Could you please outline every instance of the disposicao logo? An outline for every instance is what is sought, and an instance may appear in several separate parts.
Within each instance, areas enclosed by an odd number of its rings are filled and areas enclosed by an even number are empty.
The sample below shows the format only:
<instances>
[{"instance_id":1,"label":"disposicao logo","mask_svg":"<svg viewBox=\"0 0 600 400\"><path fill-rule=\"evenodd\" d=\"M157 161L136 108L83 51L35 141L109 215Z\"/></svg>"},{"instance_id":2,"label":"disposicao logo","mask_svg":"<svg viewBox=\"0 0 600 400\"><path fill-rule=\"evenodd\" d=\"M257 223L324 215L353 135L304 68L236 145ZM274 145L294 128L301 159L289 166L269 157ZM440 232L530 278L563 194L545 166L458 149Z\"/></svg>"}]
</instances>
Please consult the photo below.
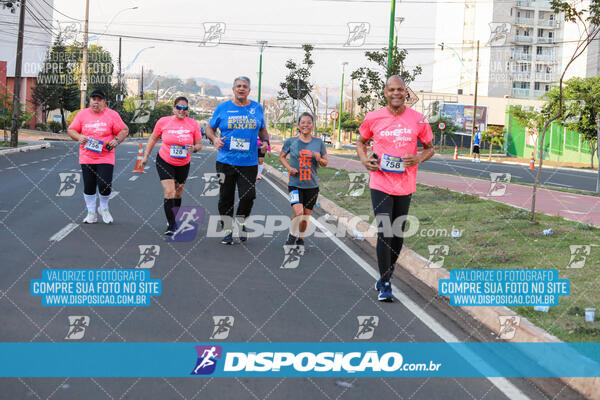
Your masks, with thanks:
<instances>
[{"instance_id":1,"label":"disposicao logo","mask_svg":"<svg viewBox=\"0 0 600 400\"><path fill-rule=\"evenodd\" d=\"M192 375L209 375L213 373L217 365L217 360L221 358L222 354L222 350L221 346L195 346L198 356L197 362L195 367L191 374Z\"/></svg>"}]
</instances>

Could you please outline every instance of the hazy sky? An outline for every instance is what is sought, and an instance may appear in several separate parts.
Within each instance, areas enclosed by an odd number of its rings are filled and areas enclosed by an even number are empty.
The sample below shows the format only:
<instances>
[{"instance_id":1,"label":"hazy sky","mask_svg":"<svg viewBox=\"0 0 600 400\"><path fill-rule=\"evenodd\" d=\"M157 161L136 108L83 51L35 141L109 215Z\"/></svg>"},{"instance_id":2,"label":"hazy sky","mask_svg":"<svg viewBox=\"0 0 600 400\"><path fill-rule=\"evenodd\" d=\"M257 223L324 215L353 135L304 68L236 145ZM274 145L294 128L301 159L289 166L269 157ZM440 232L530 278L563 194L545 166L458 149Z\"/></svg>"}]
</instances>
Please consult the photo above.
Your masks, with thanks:
<instances>
[{"instance_id":1,"label":"hazy sky","mask_svg":"<svg viewBox=\"0 0 600 400\"><path fill-rule=\"evenodd\" d=\"M348 61L347 73L365 64L364 52L366 48L386 48L389 33L390 1L359 1L277 0L249 1L234 0L206 1L179 0L173 1L143 0L90 0L90 31L118 35L141 36L173 40L200 41L204 38L203 22L223 22L226 28L220 45L213 47L199 47L197 43L163 42L124 38L122 50L123 67L128 65L139 50L154 45L139 55L132 69L139 71L141 65L163 75L173 74L182 78L204 77L227 82L239 75L249 75L255 88L258 75L259 51L255 41L267 40L269 45L291 47L306 43L328 48L314 52L313 80L322 86L339 87L341 76L341 61ZM428 71L432 63L434 9L432 1L408 0L397 4L397 16L406 17L400 26L400 43L409 49L409 65L421 64ZM263 57L263 87L277 88L285 73L284 62L290 58L301 59L302 50L285 48L266 48ZM363 47L354 47L338 50L348 40L349 22L369 22L370 30ZM74 19L83 19L85 4L84 0L55 0L54 8ZM116 59L118 44L117 37L104 35L92 42L99 43L113 53ZM55 11L54 19L65 23L71 20ZM425 74L419 79L424 82L432 80ZM118 11L138 5L138 10ZM243 46L226 45L224 42L247 45Z\"/></svg>"}]
</instances>

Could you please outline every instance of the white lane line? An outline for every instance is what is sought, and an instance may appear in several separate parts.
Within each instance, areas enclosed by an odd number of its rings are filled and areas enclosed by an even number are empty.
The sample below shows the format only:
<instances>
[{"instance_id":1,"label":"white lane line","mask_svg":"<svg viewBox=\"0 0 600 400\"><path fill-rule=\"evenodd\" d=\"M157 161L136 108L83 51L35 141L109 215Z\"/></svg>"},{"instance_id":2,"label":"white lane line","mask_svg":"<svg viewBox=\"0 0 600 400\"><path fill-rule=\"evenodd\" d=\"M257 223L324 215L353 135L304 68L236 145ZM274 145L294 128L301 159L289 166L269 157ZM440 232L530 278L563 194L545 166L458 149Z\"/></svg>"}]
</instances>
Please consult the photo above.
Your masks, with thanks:
<instances>
[{"instance_id":1,"label":"white lane line","mask_svg":"<svg viewBox=\"0 0 600 400\"><path fill-rule=\"evenodd\" d=\"M401 304L414 314L418 318L431 330L446 342L460 342L460 340L432 317L421 307L413 301L398 288L394 285L391 286L395 297L399 300ZM346 245L330 231L317 220L311 217L310 221L323 232L342 250L375 280L379 279L378 275L372 267L363 259ZM510 399L518 399L529 400L529 398L518 388L505 378L493 378L486 378ZM486 361L480 358L474 353L466 348L465 355L472 360L476 360L478 365L484 366L487 368L492 368ZM290 196L268 179L263 177L263 179L285 198Z\"/></svg>"},{"instance_id":2,"label":"white lane line","mask_svg":"<svg viewBox=\"0 0 600 400\"><path fill-rule=\"evenodd\" d=\"M565 212L567 213L581 215L585 215L589 213L585 212L581 212L568 210L561 210L561 212Z\"/></svg>"},{"instance_id":3,"label":"white lane line","mask_svg":"<svg viewBox=\"0 0 600 400\"><path fill-rule=\"evenodd\" d=\"M547 181L543 184L547 185L551 185L565 187L573 188L573 186L569 185L568 185L557 183Z\"/></svg>"},{"instance_id":4,"label":"white lane line","mask_svg":"<svg viewBox=\"0 0 600 400\"><path fill-rule=\"evenodd\" d=\"M19 167L27 166L29 164L25 163L24 164L20 164Z\"/></svg>"},{"instance_id":5,"label":"white lane line","mask_svg":"<svg viewBox=\"0 0 600 400\"><path fill-rule=\"evenodd\" d=\"M34 164L40 162L38 161L34 161L30 162L30 164Z\"/></svg>"},{"instance_id":6,"label":"white lane line","mask_svg":"<svg viewBox=\"0 0 600 400\"><path fill-rule=\"evenodd\" d=\"M138 179L138 177L139 176L135 175L131 177L130 176L129 181L134 181Z\"/></svg>"},{"instance_id":7,"label":"white lane line","mask_svg":"<svg viewBox=\"0 0 600 400\"><path fill-rule=\"evenodd\" d=\"M47 157L46 159L39 160L42 162L48 161Z\"/></svg>"},{"instance_id":8,"label":"white lane line","mask_svg":"<svg viewBox=\"0 0 600 400\"><path fill-rule=\"evenodd\" d=\"M57 242L63 239L64 238L71 232L78 227L78 224L73 223L69 223L63 228L51 237L50 237L49 241L53 241Z\"/></svg>"},{"instance_id":9,"label":"white lane line","mask_svg":"<svg viewBox=\"0 0 600 400\"><path fill-rule=\"evenodd\" d=\"M17 167L13 166L12 167L8 167L6 168L7 170L14 169Z\"/></svg>"},{"instance_id":10,"label":"white lane line","mask_svg":"<svg viewBox=\"0 0 600 400\"><path fill-rule=\"evenodd\" d=\"M120 193L117 191L112 191L109 196L109 200L112 199L118 195Z\"/></svg>"},{"instance_id":11,"label":"white lane line","mask_svg":"<svg viewBox=\"0 0 600 400\"><path fill-rule=\"evenodd\" d=\"M479 168L475 168L464 166L452 166L452 164L438 161L434 161L433 163L436 163L441 164L445 166L450 166L454 169L458 169L462 168L464 169L468 169L480 172L485 172L487 171L486 170ZM519 178L523 178L520 176L516 176L518 175L511 174L511 177ZM431 170L426 170L429 172L444 173L444 172L435 171ZM489 169L487 172L495 172L493 171L489 171ZM482 178L475 178L478 179L484 179Z\"/></svg>"},{"instance_id":12,"label":"white lane line","mask_svg":"<svg viewBox=\"0 0 600 400\"><path fill-rule=\"evenodd\" d=\"M147 166L143 169L147 170L151 167L149 166Z\"/></svg>"}]
</instances>

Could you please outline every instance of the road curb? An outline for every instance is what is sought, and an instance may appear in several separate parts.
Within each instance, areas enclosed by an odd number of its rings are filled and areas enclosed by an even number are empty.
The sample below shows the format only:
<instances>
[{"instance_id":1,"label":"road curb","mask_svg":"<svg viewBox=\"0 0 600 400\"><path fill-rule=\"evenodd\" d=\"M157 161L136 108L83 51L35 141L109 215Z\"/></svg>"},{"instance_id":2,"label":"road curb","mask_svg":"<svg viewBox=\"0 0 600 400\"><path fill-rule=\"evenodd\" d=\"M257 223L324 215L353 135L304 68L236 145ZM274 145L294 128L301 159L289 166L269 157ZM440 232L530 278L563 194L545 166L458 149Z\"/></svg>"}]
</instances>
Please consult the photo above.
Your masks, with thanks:
<instances>
[{"instance_id":1,"label":"road curb","mask_svg":"<svg viewBox=\"0 0 600 400\"><path fill-rule=\"evenodd\" d=\"M404 245L396 265L407 271L437 292L439 292L438 284L440 279L450 279L450 272L443 268L430 268L430 261ZM319 207L338 221L348 231L358 231L371 246L376 247L376 228L367 223L345 209L337 205L332 201L319 194ZM515 312L504 306L496 306L492 307L460 307L482 323L498 337L500 330L500 316L519 316ZM562 342L559 339L535 325L525 318L520 316L520 322L513 338L505 341L514 342ZM600 377L590 378L567 378L560 379L570 387L591 399L600 399ZM289 177L265 162L265 171L287 185ZM400 274L395 271L397 278Z\"/></svg>"},{"instance_id":2,"label":"road curb","mask_svg":"<svg viewBox=\"0 0 600 400\"><path fill-rule=\"evenodd\" d=\"M22 152L26 152L31 151L38 150L51 147L51 144L48 142L44 142L44 143L36 145L29 145L20 147L1 150L0 151L0 155L4 155Z\"/></svg>"}]
</instances>

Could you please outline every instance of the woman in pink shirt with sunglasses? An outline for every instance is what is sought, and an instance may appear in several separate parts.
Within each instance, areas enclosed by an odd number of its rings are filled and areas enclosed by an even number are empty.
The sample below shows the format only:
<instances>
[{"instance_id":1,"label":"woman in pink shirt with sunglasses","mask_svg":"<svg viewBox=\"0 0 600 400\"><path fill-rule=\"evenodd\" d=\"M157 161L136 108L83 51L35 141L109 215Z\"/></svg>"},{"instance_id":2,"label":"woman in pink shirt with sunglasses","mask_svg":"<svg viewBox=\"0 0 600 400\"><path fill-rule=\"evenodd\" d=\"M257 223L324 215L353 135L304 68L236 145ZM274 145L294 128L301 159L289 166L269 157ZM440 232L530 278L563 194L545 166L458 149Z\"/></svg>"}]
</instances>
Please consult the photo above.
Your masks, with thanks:
<instances>
[{"instance_id":1,"label":"woman in pink shirt with sunglasses","mask_svg":"<svg viewBox=\"0 0 600 400\"><path fill-rule=\"evenodd\" d=\"M162 138L162 143L156 159L156 166L164 193L163 206L168 225L164 235L172 236L175 230L175 215L173 208L181 206L183 190L189 173L191 157L190 153L194 153L202 149L202 137L198 121L188 117L188 99L182 96L175 99L173 109L173 115L159 119L154 128L153 132L148 140L142 160L142 165L145 166L152 150L158 140Z\"/></svg>"}]
</instances>

